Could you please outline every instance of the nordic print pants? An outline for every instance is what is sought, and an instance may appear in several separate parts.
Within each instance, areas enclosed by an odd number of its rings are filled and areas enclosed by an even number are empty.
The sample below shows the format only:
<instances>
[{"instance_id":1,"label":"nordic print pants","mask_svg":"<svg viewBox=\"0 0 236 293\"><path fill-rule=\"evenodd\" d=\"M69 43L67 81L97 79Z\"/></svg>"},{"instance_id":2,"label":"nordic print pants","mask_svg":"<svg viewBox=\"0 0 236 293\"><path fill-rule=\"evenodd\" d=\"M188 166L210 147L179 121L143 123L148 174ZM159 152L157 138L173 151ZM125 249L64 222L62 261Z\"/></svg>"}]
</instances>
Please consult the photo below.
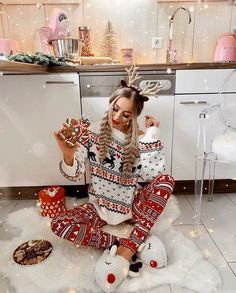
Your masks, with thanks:
<instances>
[{"instance_id":1,"label":"nordic print pants","mask_svg":"<svg viewBox=\"0 0 236 293\"><path fill-rule=\"evenodd\" d=\"M172 177L168 175L160 175L142 188L138 190L133 202L132 213L132 222L134 226L129 238L120 238L114 235L104 232L101 228L108 223L101 219L92 203L87 203L65 212L59 216L52 219L51 226L52 231L58 236L71 241L78 245L91 246L97 248L101 248L105 249L110 247L117 240L122 246L126 246L134 252L136 252L139 246L144 242L155 222L163 211L172 191L174 187L174 181Z\"/></svg>"}]
</instances>

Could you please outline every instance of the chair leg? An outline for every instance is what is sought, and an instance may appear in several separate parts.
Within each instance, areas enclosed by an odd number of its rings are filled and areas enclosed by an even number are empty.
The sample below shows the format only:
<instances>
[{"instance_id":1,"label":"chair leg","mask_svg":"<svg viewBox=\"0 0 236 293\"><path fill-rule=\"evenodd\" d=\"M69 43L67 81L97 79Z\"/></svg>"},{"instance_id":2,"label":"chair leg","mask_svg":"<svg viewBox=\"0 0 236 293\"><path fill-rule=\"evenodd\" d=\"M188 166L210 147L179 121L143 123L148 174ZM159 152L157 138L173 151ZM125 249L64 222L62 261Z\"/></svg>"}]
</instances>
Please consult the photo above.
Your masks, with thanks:
<instances>
[{"instance_id":1,"label":"chair leg","mask_svg":"<svg viewBox=\"0 0 236 293\"><path fill-rule=\"evenodd\" d=\"M194 237L199 237L201 221L201 213L202 199L203 191L204 177L207 161L206 162L206 158L205 154L203 159L201 159L196 157L195 162L195 184L194 188L195 198L195 208L194 206L195 212L194 221L194 225L193 229Z\"/></svg>"},{"instance_id":2,"label":"chair leg","mask_svg":"<svg viewBox=\"0 0 236 293\"><path fill-rule=\"evenodd\" d=\"M208 194L208 202L212 202L213 198L214 186L215 174L216 156L217 155L212 155L215 156L212 160L209 161L209 177Z\"/></svg>"}]
</instances>

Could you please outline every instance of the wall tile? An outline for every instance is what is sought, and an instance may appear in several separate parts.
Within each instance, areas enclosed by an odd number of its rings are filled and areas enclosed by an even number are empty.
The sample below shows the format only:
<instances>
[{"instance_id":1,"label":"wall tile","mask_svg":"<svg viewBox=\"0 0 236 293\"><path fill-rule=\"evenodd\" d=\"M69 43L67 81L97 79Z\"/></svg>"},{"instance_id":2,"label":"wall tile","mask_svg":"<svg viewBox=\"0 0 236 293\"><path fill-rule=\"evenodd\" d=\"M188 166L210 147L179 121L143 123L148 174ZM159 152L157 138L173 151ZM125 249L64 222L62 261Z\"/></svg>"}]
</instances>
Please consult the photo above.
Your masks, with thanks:
<instances>
[{"instance_id":1,"label":"wall tile","mask_svg":"<svg viewBox=\"0 0 236 293\"><path fill-rule=\"evenodd\" d=\"M236 31L236 7L235 4L232 8L231 23L231 27L230 31L233 32L235 29Z\"/></svg>"},{"instance_id":2,"label":"wall tile","mask_svg":"<svg viewBox=\"0 0 236 293\"><path fill-rule=\"evenodd\" d=\"M41 26L45 25L45 21L44 10L43 8L39 9L34 5L7 5L7 9L9 28L9 37L16 40L20 43L22 51L29 52L34 52L33 43L34 32Z\"/></svg>"},{"instance_id":3,"label":"wall tile","mask_svg":"<svg viewBox=\"0 0 236 293\"><path fill-rule=\"evenodd\" d=\"M5 33L3 25L3 19L1 14L0 16L0 37L5 37L6 36Z\"/></svg>"},{"instance_id":4,"label":"wall tile","mask_svg":"<svg viewBox=\"0 0 236 293\"><path fill-rule=\"evenodd\" d=\"M72 37L78 38L78 27L82 25L90 26L91 32L92 53L96 55L101 55L101 46L104 36L104 29L110 19L117 38L117 57L119 57L119 50L122 48L133 47L135 54L135 61L138 63L161 63L166 61L166 52L169 34L169 17L177 7L182 6L191 10L192 22L187 25L187 14L181 10L177 13L174 20L173 41L173 48L178 50L177 58L178 62L206 62L212 60L217 39L222 33L231 30L236 29L236 7L231 5L226 2L210 2L198 3L194 1L159 2L155 0L85 0L79 4L60 4L56 5L48 4L43 5L41 9L38 9L35 4L29 5L7 5L8 22L6 16L0 16L0 37L5 36L19 40L23 51L34 51L33 40L35 31L41 27L46 25L49 14L54 7L60 7L68 13L71 24ZM163 37L163 49L152 49L152 38L157 36Z\"/></svg>"},{"instance_id":5,"label":"wall tile","mask_svg":"<svg viewBox=\"0 0 236 293\"><path fill-rule=\"evenodd\" d=\"M134 48L135 50L134 54L136 63L145 63L156 62L156 58L155 51L153 51L151 41L153 36L156 36L157 32L157 11L156 0L142 1L144 0L118 0L114 1L104 0L99 1L93 0L85 1L84 10L84 24L91 26L91 36L93 51L95 55L101 55L101 46L104 36L104 31L108 21L111 20L114 32L116 33L118 54L119 58L119 50L122 48Z\"/></svg>"},{"instance_id":6,"label":"wall tile","mask_svg":"<svg viewBox=\"0 0 236 293\"><path fill-rule=\"evenodd\" d=\"M158 51L158 62L165 62L166 58L166 51L168 46L169 34L169 21L170 17L173 13L177 7L183 7L188 9L191 13L191 18L192 20L190 24L188 24L188 14L183 10L179 10L176 14L174 18L173 27L173 39L172 43L173 45L173 49L177 49L177 62L190 62L192 58L193 34L195 18L195 2L184 2L172 3L158 3L158 35L163 38L163 49Z\"/></svg>"},{"instance_id":7,"label":"wall tile","mask_svg":"<svg viewBox=\"0 0 236 293\"><path fill-rule=\"evenodd\" d=\"M205 62L213 60L214 52L217 40L217 39L221 34L230 30L230 25L232 5L223 2L219 3L215 2L208 2L207 4L202 3L196 4L195 30L194 35L193 62Z\"/></svg>"}]
</instances>

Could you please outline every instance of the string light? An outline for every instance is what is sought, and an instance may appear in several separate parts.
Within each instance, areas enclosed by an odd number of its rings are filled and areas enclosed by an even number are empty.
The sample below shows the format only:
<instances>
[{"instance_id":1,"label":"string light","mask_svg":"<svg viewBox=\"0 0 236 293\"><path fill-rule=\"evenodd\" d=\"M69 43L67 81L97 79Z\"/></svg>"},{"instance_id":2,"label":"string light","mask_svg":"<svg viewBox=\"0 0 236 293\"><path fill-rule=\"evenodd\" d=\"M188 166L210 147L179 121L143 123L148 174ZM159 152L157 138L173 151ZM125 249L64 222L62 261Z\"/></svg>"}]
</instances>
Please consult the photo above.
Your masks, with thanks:
<instances>
[{"instance_id":1,"label":"string light","mask_svg":"<svg viewBox=\"0 0 236 293\"><path fill-rule=\"evenodd\" d=\"M36 7L39 9L41 9L43 6L41 2L37 2L39 3L36 3Z\"/></svg>"}]
</instances>

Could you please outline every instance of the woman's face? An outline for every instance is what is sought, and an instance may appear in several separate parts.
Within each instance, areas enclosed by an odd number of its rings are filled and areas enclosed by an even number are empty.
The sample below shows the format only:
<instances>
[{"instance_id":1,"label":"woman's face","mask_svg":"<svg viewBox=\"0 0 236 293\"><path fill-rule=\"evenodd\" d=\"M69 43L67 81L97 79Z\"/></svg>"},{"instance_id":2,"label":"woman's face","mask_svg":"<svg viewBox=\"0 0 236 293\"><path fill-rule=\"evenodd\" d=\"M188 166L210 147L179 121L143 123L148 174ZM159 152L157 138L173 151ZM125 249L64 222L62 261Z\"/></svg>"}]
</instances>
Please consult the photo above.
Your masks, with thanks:
<instances>
[{"instance_id":1,"label":"woman's face","mask_svg":"<svg viewBox=\"0 0 236 293\"><path fill-rule=\"evenodd\" d=\"M121 131L124 130L124 129L131 120L134 106L133 104L133 100L124 97L120 97L115 103L112 110L112 127L117 129Z\"/></svg>"}]
</instances>

